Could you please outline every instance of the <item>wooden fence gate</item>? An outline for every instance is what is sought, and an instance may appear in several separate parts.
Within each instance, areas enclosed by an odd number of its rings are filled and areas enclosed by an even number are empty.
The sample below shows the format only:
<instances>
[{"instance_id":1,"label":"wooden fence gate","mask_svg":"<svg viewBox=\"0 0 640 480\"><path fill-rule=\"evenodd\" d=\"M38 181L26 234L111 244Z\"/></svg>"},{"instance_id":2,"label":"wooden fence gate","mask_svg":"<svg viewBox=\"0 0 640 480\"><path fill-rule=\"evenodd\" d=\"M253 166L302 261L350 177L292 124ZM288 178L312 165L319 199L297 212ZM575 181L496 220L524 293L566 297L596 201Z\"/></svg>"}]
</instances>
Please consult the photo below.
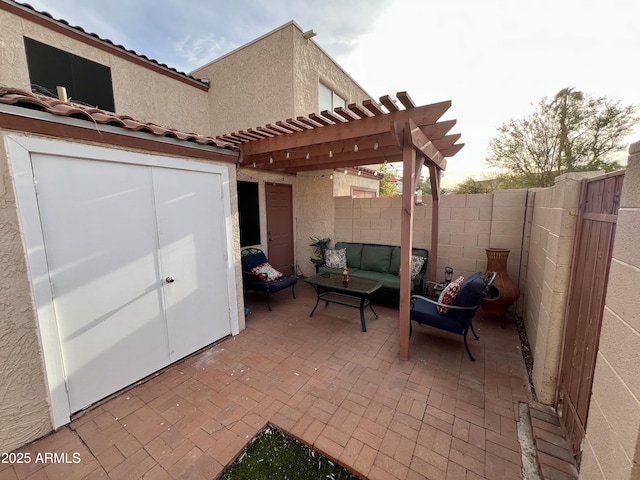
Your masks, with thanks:
<instances>
[{"instance_id":1,"label":"wooden fence gate","mask_svg":"<svg viewBox=\"0 0 640 480\"><path fill-rule=\"evenodd\" d=\"M573 255L568 300L565 315L565 323L559 373L556 405L576 458L579 463L584 438L599 340L615 231L624 175L624 170L583 181Z\"/></svg>"}]
</instances>

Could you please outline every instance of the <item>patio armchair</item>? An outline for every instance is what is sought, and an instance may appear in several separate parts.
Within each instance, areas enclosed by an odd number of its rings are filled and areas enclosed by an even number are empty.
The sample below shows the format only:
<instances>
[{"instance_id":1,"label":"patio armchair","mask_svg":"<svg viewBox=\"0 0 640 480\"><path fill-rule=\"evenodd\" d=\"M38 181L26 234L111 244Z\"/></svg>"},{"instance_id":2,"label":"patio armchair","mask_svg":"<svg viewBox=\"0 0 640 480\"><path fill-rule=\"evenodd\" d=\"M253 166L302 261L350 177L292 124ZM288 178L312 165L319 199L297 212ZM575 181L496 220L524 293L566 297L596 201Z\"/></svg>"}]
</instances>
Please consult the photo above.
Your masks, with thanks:
<instances>
[{"instance_id":1,"label":"patio armchair","mask_svg":"<svg viewBox=\"0 0 640 480\"><path fill-rule=\"evenodd\" d=\"M246 295L250 291L256 291L265 292L268 309L272 311L269 299L271 293L276 293L290 287L292 292L293 298L295 299L294 287L297 282L296 275L285 275L273 268L262 250L252 247L241 250L241 260L244 290Z\"/></svg>"},{"instance_id":2,"label":"patio armchair","mask_svg":"<svg viewBox=\"0 0 640 480\"><path fill-rule=\"evenodd\" d=\"M440 303L439 299L429 298L418 295L411 296L410 319L410 338L412 334L412 321L463 336L465 349L471 360L476 361L471 353L467 341L467 334L470 329L475 338L479 338L473 327L472 321L483 298L493 289L492 284L496 276L496 272L490 272L485 279L483 272L476 272L467 278L461 285L455 299L449 298L452 303Z\"/></svg>"}]
</instances>

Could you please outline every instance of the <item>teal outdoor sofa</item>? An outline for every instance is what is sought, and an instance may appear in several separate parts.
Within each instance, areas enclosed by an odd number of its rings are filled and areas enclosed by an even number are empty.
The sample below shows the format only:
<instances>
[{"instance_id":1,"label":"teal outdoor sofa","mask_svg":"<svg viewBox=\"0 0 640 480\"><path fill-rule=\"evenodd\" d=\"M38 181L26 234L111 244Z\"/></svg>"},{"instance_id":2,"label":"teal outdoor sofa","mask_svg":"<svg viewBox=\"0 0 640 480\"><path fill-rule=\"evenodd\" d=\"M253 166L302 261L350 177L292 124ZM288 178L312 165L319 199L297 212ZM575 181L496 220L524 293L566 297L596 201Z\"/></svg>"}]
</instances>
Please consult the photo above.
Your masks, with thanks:
<instances>
[{"instance_id":1,"label":"teal outdoor sofa","mask_svg":"<svg viewBox=\"0 0 640 480\"><path fill-rule=\"evenodd\" d=\"M382 281L383 285L376 296L395 301L399 301L400 281L400 247L396 246L349 242L336 242L334 250L346 249L346 259L349 276ZM423 294L424 279L428 266L428 250L414 247L411 255L425 259L411 283L412 293L417 294ZM335 273L342 274L343 267L330 267L325 264L318 268L318 273Z\"/></svg>"}]
</instances>

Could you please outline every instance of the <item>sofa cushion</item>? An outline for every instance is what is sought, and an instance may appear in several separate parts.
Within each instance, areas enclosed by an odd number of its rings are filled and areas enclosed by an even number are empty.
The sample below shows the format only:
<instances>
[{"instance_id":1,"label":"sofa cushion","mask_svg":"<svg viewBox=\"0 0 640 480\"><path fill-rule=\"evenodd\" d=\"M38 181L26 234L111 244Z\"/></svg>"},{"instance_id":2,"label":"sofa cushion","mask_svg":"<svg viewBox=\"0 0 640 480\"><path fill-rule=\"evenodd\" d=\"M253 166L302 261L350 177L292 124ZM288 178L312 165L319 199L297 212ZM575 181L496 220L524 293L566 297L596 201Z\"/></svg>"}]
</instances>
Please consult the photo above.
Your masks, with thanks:
<instances>
[{"instance_id":1,"label":"sofa cushion","mask_svg":"<svg viewBox=\"0 0 640 480\"><path fill-rule=\"evenodd\" d=\"M392 247L388 246L368 245L363 245L360 269L365 270L383 273L389 273L390 261L391 259Z\"/></svg>"},{"instance_id":2,"label":"sofa cushion","mask_svg":"<svg viewBox=\"0 0 640 480\"><path fill-rule=\"evenodd\" d=\"M385 273L375 272L361 269L354 272L353 275L350 271L350 276L354 278L363 278L376 281L382 281L383 283L382 287L387 289L398 290L400 289L400 278L396 275Z\"/></svg>"},{"instance_id":3,"label":"sofa cushion","mask_svg":"<svg viewBox=\"0 0 640 480\"><path fill-rule=\"evenodd\" d=\"M397 246L392 247L392 252L390 262L389 273L396 274L394 275L399 275L401 258L400 259L401 249Z\"/></svg>"},{"instance_id":4,"label":"sofa cushion","mask_svg":"<svg viewBox=\"0 0 640 480\"><path fill-rule=\"evenodd\" d=\"M342 275L343 273L343 269L342 267L338 268L333 268L326 266L322 266L318 268L318 273L329 273ZM349 267L348 272L350 276L355 276L355 273L359 271L359 269L355 268Z\"/></svg>"},{"instance_id":5,"label":"sofa cushion","mask_svg":"<svg viewBox=\"0 0 640 480\"><path fill-rule=\"evenodd\" d=\"M337 242L334 248L339 249L346 248L347 266L350 268L361 268L361 257L363 245L360 243Z\"/></svg>"}]
</instances>

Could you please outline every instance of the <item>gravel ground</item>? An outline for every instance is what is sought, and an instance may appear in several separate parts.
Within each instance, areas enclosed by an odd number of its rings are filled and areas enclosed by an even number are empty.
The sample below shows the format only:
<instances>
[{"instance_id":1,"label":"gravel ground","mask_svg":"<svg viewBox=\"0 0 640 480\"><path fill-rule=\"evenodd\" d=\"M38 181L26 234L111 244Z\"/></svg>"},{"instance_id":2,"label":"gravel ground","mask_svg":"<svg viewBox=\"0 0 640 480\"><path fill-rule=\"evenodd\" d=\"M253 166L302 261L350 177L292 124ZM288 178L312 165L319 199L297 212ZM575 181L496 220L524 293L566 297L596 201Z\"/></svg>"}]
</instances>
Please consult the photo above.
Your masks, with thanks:
<instances>
[{"instance_id":1,"label":"gravel ground","mask_svg":"<svg viewBox=\"0 0 640 480\"><path fill-rule=\"evenodd\" d=\"M511 316L517 328L520 338L522 355L527 369L530 389L532 395L532 399L537 402L537 397L533 383L532 378L533 362L533 358L523 319L511 312L509 312L509 316Z\"/></svg>"}]
</instances>

